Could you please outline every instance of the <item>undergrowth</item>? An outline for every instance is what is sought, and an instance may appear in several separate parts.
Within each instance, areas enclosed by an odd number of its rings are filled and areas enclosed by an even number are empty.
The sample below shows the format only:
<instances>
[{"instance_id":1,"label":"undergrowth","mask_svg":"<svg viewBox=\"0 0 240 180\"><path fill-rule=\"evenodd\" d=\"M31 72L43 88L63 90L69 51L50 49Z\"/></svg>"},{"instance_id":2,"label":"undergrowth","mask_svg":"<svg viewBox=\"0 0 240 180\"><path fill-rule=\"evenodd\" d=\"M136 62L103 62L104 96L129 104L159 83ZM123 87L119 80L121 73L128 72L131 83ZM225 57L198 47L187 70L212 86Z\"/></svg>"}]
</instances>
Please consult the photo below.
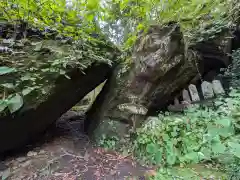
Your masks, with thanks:
<instances>
[{"instance_id":1,"label":"undergrowth","mask_svg":"<svg viewBox=\"0 0 240 180\"><path fill-rule=\"evenodd\" d=\"M178 166L183 167L190 164L209 163L223 167L220 169L228 172L230 177L235 180L240 178L240 137L240 90L232 90L228 98L220 98L215 101L214 107L197 107L189 109L182 115L176 114L161 114L157 117L150 117L147 123L136 131L133 138L126 143L123 150L133 154L142 163L150 165L156 165L159 167L169 167ZM113 149L115 144L117 144L118 139L109 139L105 138L101 143L105 147Z\"/></svg>"}]
</instances>

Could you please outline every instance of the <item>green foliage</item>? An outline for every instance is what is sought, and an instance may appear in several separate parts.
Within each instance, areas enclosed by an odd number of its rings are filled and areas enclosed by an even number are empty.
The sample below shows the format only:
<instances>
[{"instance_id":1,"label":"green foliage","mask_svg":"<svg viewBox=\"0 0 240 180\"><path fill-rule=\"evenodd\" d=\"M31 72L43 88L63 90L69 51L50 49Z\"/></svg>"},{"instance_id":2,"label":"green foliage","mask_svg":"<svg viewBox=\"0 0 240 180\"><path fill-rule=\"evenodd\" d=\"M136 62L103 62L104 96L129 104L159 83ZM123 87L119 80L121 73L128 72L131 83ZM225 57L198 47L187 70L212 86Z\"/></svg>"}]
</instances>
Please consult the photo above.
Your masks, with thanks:
<instances>
[{"instance_id":1,"label":"green foliage","mask_svg":"<svg viewBox=\"0 0 240 180\"><path fill-rule=\"evenodd\" d=\"M12 113L18 110L27 102L29 105L41 103L49 94L54 86L55 80L61 75L69 79L68 73L70 69L77 68L83 70L94 62L102 62L111 64L114 53L114 46L103 38L102 33L97 30L94 22L88 18L99 11L92 11L98 8L99 1L82 3L78 2L72 2L71 8L67 5L65 0L50 1L20 0L0 1L0 25L6 38L0 38L0 114L8 112ZM84 17L89 20L82 21L80 17L83 12L80 9L84 10ZM36 33L33 35L28 33L29 30ZM96 38L91 33L99 34Z\"/></svg>"},{"instance_id":2,"label":"green foliage","mask_svg":"<svg viewBox=\"0 0 240 180\"><path fill-rule=\"evenodd\" d=\"M230 82L231 87L236 88L238 88L240 85L240 80L239 82L240 78L240 49L236 49L238 50L233 51L232 56L232 64L229 66L224 75L225 75L225 77L231 78L231 84Z\"/></svg>"},{"instance_id":3,"label":"green foliage","mask_svg":"<svg viewBox=\"0 0 240 180\"><path fill-rule=\"evenodd\" d=\"M184 115L164 115L160 114L159 117L151 117L143 128L138 129L136 139L135 139L132 147L133 151L139 158L151 163L170 166L180 164L198 163L202 161L210 161L215 160L219 163L227 164L232 161L232 159L240 159L240 141L238 136L240 119L239 113L240 105L240 95L239 91L232 91L229 98L221 99L216 102L217 109L206 108L202 109L197 108L188 110Z\"/></svg>"},{"instance_id":4,"label":"green foliage","mask_svg":"<svg viewBox=\"0 0 240 180\"><path fill-rule=\"evenodd\" d=\"M28 102L28 104L32 104L41 103L44 97L46 98L54 86L55 80L61 75L69 79L68 73L70 69L76 68L83 70L94 62L102 62L110 64L113 54L106 51L105 52L101 51L101 47L96 44L81 41L65 42L65 40L39 40L32 42L32 39L23 39L17 40L13 43L8 42L6 39L1 39L0 43L14 50L12 54L4 53L0 56L1 62L4 66L0 66L0 90L2 98L0 105L0 113L7 111L6 107L12 113L22 107L23 103Z\"/></svg>"},{"instance_id":5,"label":"green foliage","mask_svg":"<svg viewBox=\"0 0 240 180\"><path fill-rule=\"evenodd\" d=\"M136 38L138 32L147 28L151 24L164 24L173 21L177 22L180 24L185 36L188 41L201 41L207 38L213 38L215 34L221 32L224 27L233 27L239 16L239 8L240 4L235 0L222 1L220 0L213 1L209 0L204 1L192 0L163 1L153 0L142 0L138 1L128 0L108 0L105 6L106 10L105 21L106 19L105 31L113 37L113 38L117 36L116 41L123 44L126 47L131 47Z\"/></svg>"},{"instance_id":6,"label":"green foliage","mask_svg":"<svg viewBox=\"0 0 240 180\"><path fill-rule=\"evenodd\" d=\"M0 75L8 74L13 72L16 70L14 68L10 68L5 66L1 66L0 69Z\"/></svg>"},{"instance_id":7,"label":"green foliage","mask_svg":"<svg viewBox=\"0 0 240 180\"><path fill-rule=\"evenodd\" d=\"M119 140L119 138L115 136L109 137L104 136L106 135L102 135L102 137L98 143L98 145L104 148L109 149L116 149L116 145Z\"/></svg>"},{"instance_id":8,"label":"green foliage","mask_svg":"<svg viewBox=\"0 0 240 180\"><path fill-rule=\"evenodd\" d=\"M240 176L240 159L234 159L232 163L230 163L227 167L227 171L229 175L229 180L239 180Z\"/></svg>"},{"instance_id":9,"label":"green foliage","mask_svg":"<svg viewBox=\"0 0 240 180\"><path fill-rule=\"evenodd\" d=\"M226 174L219 172L213 169L209 169L205 167L202 165L196 165L194 166L186 167L180 168L182 167L165 168L161 168L157 171L155 176L148 178L151 180L162 180L160 179L171 180L175 179L178 180L182 179L187 180L196 180L209 179L228 180L228 178Z\"/></svg>"}]
</instances>

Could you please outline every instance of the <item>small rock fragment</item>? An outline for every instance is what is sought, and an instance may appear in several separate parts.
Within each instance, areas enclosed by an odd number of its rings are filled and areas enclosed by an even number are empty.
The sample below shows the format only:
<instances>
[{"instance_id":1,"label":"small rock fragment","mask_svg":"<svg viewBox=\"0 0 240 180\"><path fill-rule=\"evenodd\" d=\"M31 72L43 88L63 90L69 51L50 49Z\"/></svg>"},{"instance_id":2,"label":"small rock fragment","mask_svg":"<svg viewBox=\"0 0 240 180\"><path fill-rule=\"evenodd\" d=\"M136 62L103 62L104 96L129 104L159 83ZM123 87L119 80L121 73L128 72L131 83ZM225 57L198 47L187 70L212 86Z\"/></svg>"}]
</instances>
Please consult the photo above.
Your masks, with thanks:
<instances>
[{"instance_id":1,"label":"small rock fragment","mask_svg":"<svg viewBox=\"0 0 240 180\"><path fill-rule=\"evenodd\" d=\"M30 150L27 154L28 157L36 156L37 154L37 152L31 151Z\"/></svg>"},{"instance_id":2,"label":"small rock fragment","mask_svg":"<svg viewBox=\"0 0 240 180\"><path fill-rule=\"evenodd\" d=\"M19 157L16 159L19 163L20 162L26 161L27 158L25 157Z\"/></svg>"},{"instance_id":3,"label":"small rock fragment","mask_svg":"<svg viewBox=\"0 0 240 180\"><path fill-rule=\"evenodd\" d=\"M31 160L29 160L25 162L20 165L22 167L26 167L30 165L31 164Z\"/></svg>"}]
</instances>

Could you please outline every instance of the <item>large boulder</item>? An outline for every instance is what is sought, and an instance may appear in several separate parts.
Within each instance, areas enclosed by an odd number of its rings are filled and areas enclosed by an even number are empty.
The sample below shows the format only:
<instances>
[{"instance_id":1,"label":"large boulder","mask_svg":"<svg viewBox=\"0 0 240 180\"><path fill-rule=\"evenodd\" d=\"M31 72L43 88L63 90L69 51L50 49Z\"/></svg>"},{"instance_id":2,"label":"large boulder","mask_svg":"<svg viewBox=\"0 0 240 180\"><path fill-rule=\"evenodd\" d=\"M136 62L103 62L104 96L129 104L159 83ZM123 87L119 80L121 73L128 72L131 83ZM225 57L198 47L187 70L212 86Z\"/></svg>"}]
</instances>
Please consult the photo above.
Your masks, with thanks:
<instances>
[{"instance_id":1,"label":"large boulder","mask_svg":"<svg viewBox=\"0 0 240 180\"><path fill-rule=\"evenodd\" d=\"M112 68L106 64L99 64L97 65L93 65L87 69L83 72L78 70L73 70L69 75L72 79L67 79L63 78L57 83L59 83L53 90L51 95L44 101L34 108L24 109L14 114L6 116L0 118L0 153L15 149L22 146L36 138L57 120L63 114L82 99L86 95L96 87L107 79Z\"/></svg>"},{"instance_id":2,"label":"large boulder","mask_svg":"<svg viewBox=\"0 0 240 180\"><path fill-rule=\"evenodd\" d=\"M174 93L176 93L182 88L196 75L197 71L195 67L195 62L199 60L196 52L191 50L185 52L185 46L183 40L183 36L178 25L179 24L171 24L163 27L159 26L151 26L147 33L140 36L136 43L131 63L127 66L130 68L125 68L121 65L117 66L110 79L106 83L93 105L87 114L87 118L85 124L85 129L89 134L93 133L93 137L99 137L97 129L102 129L101 126L102 122L107 121L118 121L130 124L135 127L139 126L144 121L145 117L157 109L165 107L172 98ZM106 122L102 124L106 127Z\"/></svg>"},{"instance_id":3,"label":"large boulder","mask_svg":"<svg viewBox=\"0 0 240 180\"><path fill-rule=\"evenodd\" d=\"M182 34L177 23L170 23L165 26L155 25L151 26L146 34L141 34L136 43L130 64L126 68L124 64L116 67L111 77L107 82L91 108L88 112L85 124L85 129L88 133L93 135L93 140L99 137L98 129L103 129L102 126L106 127L106 121L112 122L116 121L129 124L137 128L148 116L155 115L160 110L165 110L167 107L181 91L191 83L195 84L205 78L211 81L220 71L220 69L228 67L231 62L229 55L232 49L232 31L229 29L223 29L213 37L200 42L196 42L187 47L184 43ZM108 127L105 132L107 134L112 134Z\"/></svg>"},{"instance_id":4,"label":"large boulder","mask_svg":"<svg viewBox=\"0 0 240 180\"><path fill-rule=\"evenodd\" d=\"M42 31L36 30L34 28L26 29L26 38L23 37L22 31L15 31L10 24L0 24L1 31L0 48L1 61L0 66L15 68L16 70L9 74L0 73L0 90L4 89L4 92L0 91L0 98L8 98L8 94L13 94L17 93L21 100L17 105L19 109L2 106L0 113L0 153L20 147L24 145L37 137L56 121L59 117L70 109L82 99L86 95L107 79L108 79L112 71L112 67L109 63L109 56L116 60L116 49L105 42L101 42L93 44L80 40L76 42L68 38L61 36L55 32L50 36L45 36ZM1 87L11 84L18 85L17 88L9 89ZM94 49L99 51L98 56L94 56ZM17 33L14 38L11 38L13 33ZM116 63L112 60L112 64ZM3 101L0 101L1 106Z\"/></svg>"}]
</instances>

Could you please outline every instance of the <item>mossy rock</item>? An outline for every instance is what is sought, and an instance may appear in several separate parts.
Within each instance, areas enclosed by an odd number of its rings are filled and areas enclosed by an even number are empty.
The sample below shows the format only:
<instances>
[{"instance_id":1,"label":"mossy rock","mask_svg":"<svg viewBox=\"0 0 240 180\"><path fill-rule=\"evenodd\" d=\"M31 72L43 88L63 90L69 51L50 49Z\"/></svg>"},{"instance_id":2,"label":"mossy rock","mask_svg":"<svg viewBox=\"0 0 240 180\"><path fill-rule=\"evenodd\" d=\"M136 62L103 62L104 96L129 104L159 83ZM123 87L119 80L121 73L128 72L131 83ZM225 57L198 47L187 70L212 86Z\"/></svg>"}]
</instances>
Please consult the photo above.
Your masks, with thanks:
<instances>
[{"instance_id":1,"label":"mossy rock","mask_svg":"<svg viewBox=\"0 0 240 180\"><path fill-rule=\"evenodd\" d=\"M121 145L121 141L120 140L125 138L125 137L128 133L130 128L129 124L123 123L119 121L110 120L106 120L102 122L93 133L94 139L96 142L97 144L104 136L107 140L109 137L109 139L114 137L114 138L119 140L117 146L119 146Z\"/></svg>"}]
</instances>

